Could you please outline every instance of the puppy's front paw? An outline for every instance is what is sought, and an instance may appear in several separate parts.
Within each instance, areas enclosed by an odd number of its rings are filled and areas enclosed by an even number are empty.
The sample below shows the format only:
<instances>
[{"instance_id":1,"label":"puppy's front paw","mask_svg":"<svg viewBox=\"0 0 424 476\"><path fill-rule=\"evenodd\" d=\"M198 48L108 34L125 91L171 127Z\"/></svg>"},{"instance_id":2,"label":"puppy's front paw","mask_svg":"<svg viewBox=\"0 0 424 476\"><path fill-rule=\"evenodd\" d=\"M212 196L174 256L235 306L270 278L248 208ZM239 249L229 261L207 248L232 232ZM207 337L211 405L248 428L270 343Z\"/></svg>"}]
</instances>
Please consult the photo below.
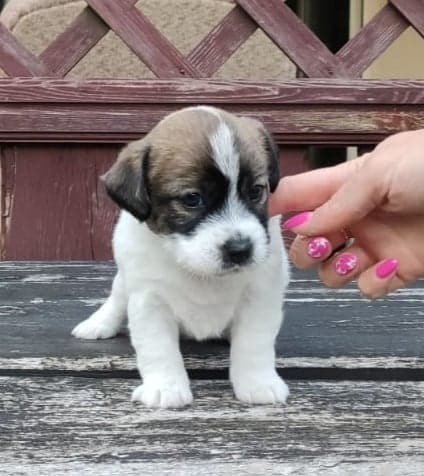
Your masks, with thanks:
<instances>
[{"instance_id":1,"label":"puppy's front paw","mask_svg":"<svg viewBox=\"0 0 424 476\"><path fill-rule=\"evenodd\" d=\"M115 324L108 319L102 319L94 315L89 318L83 321L75 327L72 331L72 335L80 339L107 339L116 336L119 331L120 326Z\"/></svg>"},{"instance_id":2,"label":"puppy's front paw","mask_svg":"<svg viewBox=\"0 0 424 476\"><path fill-rule=\"evenodd\" d=\"M190 405L193 401L193 397L189 385L185 382L174 380L168 381L147 381L135 389L132 394L132 401L139 401L149 408L178 408Z\"/></svg>"},{"instance_id":3,"label":"puppy's front paw","mask_svg":"<svg viewBox=\"0 0 424 476\"><path fill-rule=\"evenodd\" d=\"M244 372L232 376L232 382L234 391L237 399L246 403L253 404L266 404L285 403L289 393L288 387L275 371L271 375L268 373L262 373Z\"/></svg>"}]
</instances>

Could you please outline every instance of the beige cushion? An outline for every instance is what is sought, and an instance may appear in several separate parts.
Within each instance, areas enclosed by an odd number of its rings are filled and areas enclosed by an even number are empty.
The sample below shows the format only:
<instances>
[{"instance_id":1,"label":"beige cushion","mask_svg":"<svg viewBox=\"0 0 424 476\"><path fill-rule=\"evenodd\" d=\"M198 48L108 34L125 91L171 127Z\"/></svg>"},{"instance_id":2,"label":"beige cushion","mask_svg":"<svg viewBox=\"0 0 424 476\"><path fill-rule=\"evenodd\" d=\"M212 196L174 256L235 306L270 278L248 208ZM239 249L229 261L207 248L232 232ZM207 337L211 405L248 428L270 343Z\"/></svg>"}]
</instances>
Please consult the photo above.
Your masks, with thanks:
<instances>
[{"instance_id":1,"label":"beige cushion","mask_svg":"<svg viewBox=\"0 0 424 476\"><path fill-rule=\"evenodd\" d=\"M234 5L232 0L139 0L137 5L167 38L184 54L188 54L225 15ZM1 20L29 50L38 55L60 34L85 7L86 3L80 0L10 0L1 14ZM281 51L260 31L256 31L247 41L217 72L213 77L223 79L242 79L261 80L281 78L291 78L295 76L295 67ZM154 78L153 74L123 42L112 32L108 32L102 40L69 72L68 77L89 78Z\"/></svg>"}]
</instances>

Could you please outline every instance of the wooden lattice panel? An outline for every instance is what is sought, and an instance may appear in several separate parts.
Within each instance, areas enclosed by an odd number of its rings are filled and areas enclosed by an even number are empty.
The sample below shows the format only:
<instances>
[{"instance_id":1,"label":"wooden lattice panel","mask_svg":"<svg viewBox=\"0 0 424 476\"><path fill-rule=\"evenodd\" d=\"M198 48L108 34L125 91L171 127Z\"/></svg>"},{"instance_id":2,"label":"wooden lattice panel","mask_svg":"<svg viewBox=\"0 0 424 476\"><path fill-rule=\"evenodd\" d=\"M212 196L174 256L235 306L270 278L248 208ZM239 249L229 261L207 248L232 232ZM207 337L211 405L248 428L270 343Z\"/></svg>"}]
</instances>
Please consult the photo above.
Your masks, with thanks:
<instances>
[{"instance_id":1,"label":"wooden lattice panel","mask_svg":"<svg viewBox=\"0 0 424 476\"><path fill-rule=\"evenodd\" d=\"M212 76L245 41L259 28L281 49L306 76L318 78L358 78L370 65L409 25L424 36L424 4L422 0L392 0L346 44L335 54L331 53L315 34L296 16L283 0L236 0L236 5L200 42L185 58L135 5L136 0L87 0L88 5L64 32L60 35L37 57L28 51L4 26L0 24L0 67L11 77L33 76L52 77L62 77L68 72L112 29L123 41L151 70L159 78L206 78Z\"/></svg>"}]
</instances>

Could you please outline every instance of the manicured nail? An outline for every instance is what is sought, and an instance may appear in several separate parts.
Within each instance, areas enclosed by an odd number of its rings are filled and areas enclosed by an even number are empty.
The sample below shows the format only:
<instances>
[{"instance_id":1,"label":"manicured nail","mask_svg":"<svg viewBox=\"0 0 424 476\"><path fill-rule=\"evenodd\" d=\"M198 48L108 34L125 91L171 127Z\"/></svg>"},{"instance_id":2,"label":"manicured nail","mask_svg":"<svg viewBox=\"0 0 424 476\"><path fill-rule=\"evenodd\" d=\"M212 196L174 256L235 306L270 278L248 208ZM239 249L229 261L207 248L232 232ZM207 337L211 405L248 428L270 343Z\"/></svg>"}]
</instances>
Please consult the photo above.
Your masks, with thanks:
<instances>
[{"instance_id":1,"label":"manicured nail","mask_svg":"<svg viewBox=\"0 0 424 476\"><path fill-rule=\"evenodd\" d=\"M289 230L296 227L301 225L307 221L310 217L311 216L311 212L303 212L301 213L293 216L287 220L283 223L283 229L288 230Z\"/></svg>"},{"instance_id":2,"label":"manicured nail","mask_svg":"<svg viewBox=\"0 0 424 476\"><path fill-rule=\"evenodd\" d=\"M322 258L328 254L330 250L330 242L326 238L322 237L317 237L310 240L307 245L307 253L311 258L318 259Z\"/></svg>"},{"instance_id":3,"label":"manicured nail","mask_svg":"<svg viewBox=\"0 0 424 476\"><path fill-rule=\"evenodd\" d=\"M399 263L398 260L397 260L393 258L389 258L379 263L376 268L375 273L376 271L376 276L381 279L384 279L388 277L395 272L398 267Z\"/></svg>"},{"instance_id":4,"label":"manicured nail","mask_svg":"<svg viewBox=\"0 0 424 476\"><path fill-rule=\"evenodd\" d=\"M334 268L337 274L344 276L346 275L355 269L358 263L358 257L351 253L342 253L336 260L334 264Z\"/></svg>"}]
</instances>

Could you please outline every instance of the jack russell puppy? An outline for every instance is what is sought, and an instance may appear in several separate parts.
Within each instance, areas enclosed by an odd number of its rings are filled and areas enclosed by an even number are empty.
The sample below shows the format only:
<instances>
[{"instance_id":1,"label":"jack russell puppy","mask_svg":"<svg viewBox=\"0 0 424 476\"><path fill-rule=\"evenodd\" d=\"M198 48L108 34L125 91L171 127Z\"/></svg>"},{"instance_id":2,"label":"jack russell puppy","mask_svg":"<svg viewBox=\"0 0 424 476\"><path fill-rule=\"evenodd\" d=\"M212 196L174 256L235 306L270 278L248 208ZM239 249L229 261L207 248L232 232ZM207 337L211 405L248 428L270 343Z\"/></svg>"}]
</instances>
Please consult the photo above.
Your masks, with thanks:
<instances>
[{"instance_id":1,"label":"jack russell puppy","mask_svg":"<svg viewBox=\"0 0 424 476\"><path fill-rule=\"evenodd\" d=\"M131 342L136 352L137 364L143 383L134 390L132 399L150 407L175 408L191 404L193 398L179 346L180 333L198 340L223 336L230 338L230 379L237 399L252 404L266 404L285 402L289 389L275 370L275 340L283 319L282 307L285 289L289 280L289 267L281 236L280 217L267 218L267 196L276 188L279 178L277 148L261 123L249 118L236 116L219 109L205 106L184 108L166 117L143 139L130 143L120 154L116 162L103 178L108 194L123 209L113 235L113 248L118 270L108 299L93 315L74 328L73 335L82 339L106 339L117 335L127 317Z\"/></svg>"}]
</instances>

